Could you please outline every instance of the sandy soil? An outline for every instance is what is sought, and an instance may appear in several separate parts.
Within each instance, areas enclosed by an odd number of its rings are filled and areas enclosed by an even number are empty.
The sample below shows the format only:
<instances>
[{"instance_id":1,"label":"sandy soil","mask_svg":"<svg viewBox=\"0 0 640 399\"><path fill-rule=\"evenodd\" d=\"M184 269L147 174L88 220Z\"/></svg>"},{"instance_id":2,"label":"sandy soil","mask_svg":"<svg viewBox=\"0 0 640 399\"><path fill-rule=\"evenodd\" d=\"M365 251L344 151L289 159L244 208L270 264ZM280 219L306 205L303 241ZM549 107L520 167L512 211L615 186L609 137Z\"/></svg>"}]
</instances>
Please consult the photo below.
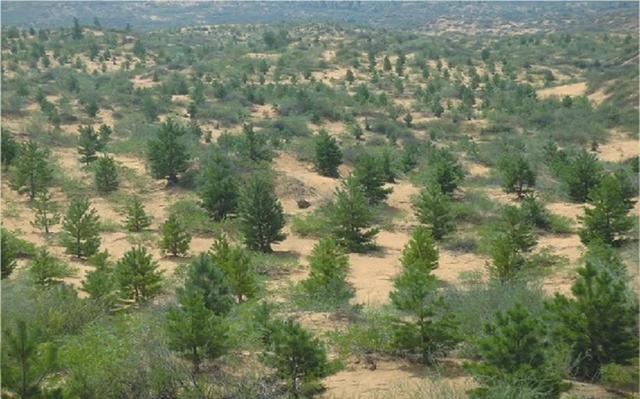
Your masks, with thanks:
<instances>
[{"instance_id":1,"label":"sandy soil","mask_svg":"<svg viewBox=\"0 0 640 399\"><path fill-rule=\"evenodd\" d=\"M606 143L599 145L598 150L598 159L609 162L621 162L629 158L640 155L640 143L637 138L633 138L626 134L618 131L613 131L609 139Z\"/></svg>"},{"instance_id":2,"label":"sandy soil","mask_svg":"<svg viewBox=\"0 0 640 399\"><path fill-rule=\"evenodd\" d=\"M540 98L557 97L571 96L572 97L580 96L586 94L587 86L586 82L580 82L578 83L562 85L543 89L537 91L537 93Z\"/></svg>"}]
</instances>

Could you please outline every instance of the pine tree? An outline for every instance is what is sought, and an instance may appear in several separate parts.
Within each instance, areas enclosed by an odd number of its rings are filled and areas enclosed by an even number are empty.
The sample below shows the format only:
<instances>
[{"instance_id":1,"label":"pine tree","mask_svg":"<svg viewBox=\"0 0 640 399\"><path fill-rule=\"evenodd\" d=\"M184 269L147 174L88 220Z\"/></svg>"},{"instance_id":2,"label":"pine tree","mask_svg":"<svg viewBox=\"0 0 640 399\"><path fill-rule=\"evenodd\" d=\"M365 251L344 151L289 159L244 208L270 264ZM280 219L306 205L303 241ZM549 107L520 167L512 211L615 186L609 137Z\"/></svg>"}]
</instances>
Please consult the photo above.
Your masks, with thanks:
<instances>
[{"instance_id":1,"label":"pine tree","mask_svg":"<svg viewBox=\"0 0 640 399\"><path fill-rule=\"evenodd\" d=\"M236 179L231 170L231 164L229 160L218 151L208 157L200 173L198 180L198 193L201 200L201 206L206 209L213 219L217 221L221 220L235 211L237 206L238 188L236 183Z\"/></svg>"},{"instance_id":2,"label":"pine tree","mask_svg":"<svg viewBox=\"0 0 640 399\"><path fill-rule=\"evenodd\" d=\"M342 161L342 153L334 137L329 136L325 129L321 129L315 139L315 157L314 162L316 170L323 176L334 177L339 177L338 167Z\"/></svg>"},{"instance_id":3,"label":"pine tree","mask_svg":"<svg viewBox=\"0 0 640 399\"><path fill-rule=\"evenodd\" d=\"M411 351L418 350L424 364L433 364L436 357L454 346L457 341L455 334L456 325L451 314L447 313L443 298L437 291L438 281L430 272L437 267L438 255L432 241L428 243L428 233L424 230L417 230L411 242L405 249L402 262L403 269L401 274L394 280L394 289L390 296L393 305L400 311L411 317L403 317L396 320L394 328L396 345L401 349ZM419 260L415 259L419 245L424 252ZM418 244L418 239L424 241Z\"/></svg>"},{"instance_id":4,"label":"pine tree","mask_svg":"<svg viewBox=\"0 0 640 399\"><path fill-rule=\"evenodd\" d=\"M73 19L72 38L72 39L77 40L79 40L83 38L83 34L82 29L80 26L78 19L74 17Z\"/></svg>"},{"instance_id":5,"label":"pine tree","mask_svg":"<svg viewBox=\"0 0 640 399\"><path fill-rule=\"evenodd\" d=\"M547 302L547 307L554 317L555 336L570 347L572 358L576 365L573 371L576 376L592 379L598 379L601 366L611 363L623 365L631 364L631 360L638 355L638 338L637 331L639 307L636 294L627 286L626 279L611 271L611 267L599 265L588 260L585 267L578 270L579 276L572 287L573 298L569 299L563 295L557 294L553 301Z\"/></svg>"},{"instance_id":6,"label":"pine tree","mask_svg":"<svg viewBox=\"0 0 640 399\"><path fill-rule=\"evenodd\" d=\"M410 240L404 248L400 261L404 268L415 268L424 273L429 273L438 267L438 260L439 254L432 236L429 230L421 226L419 226L414 229Z\"/></svg>"},{"instance_id":7,"label":"pine tree","mask_svg":"<svg viewBox=\"0 0 640 399\"><path fill-rule=\"evenodd\" d=\"M124 222L126 227L128 231L135 232L139 232L143 230L151 225L151 217L146 214L142 202L139 197L135 196L131 198L131 199L126 209L126 217Z\"/></svg>"},{"instance_id":8,"label":"pine tree","mask_svg":"<svg viewBox=\"0 0 640 399\"><path fill-rule=\"evenodd\" d=\"M589 242L586 253L584 255L584 260L586 263L590 263L597 267L606 269L615 275L623 279L628 278L626 266L623 261L622 258L615 248L597 239L596 239Z\"/></svg>"},{"instance_id":9,"label":"pine tree","mask_svg":"<svg viewBox=\"0 0 640 399\"><path fill-rule=\"evenodd\" d=\"M502 210L501 216L496 229L498 232L503 233L511 240L518 251L525 253L530 252L533 247L537 244L537 239L532 225L523 215L520 209L514 206L507 205Z\"/></svg>"},{"instance_id":10,"label":"pine tree","mask_svg":"<svg viewBox=\"0 0 640 399\"><path fill-rule=\"evenodd\" d=\"M98 145L97 150L100 151L104 151L107 145L110 141L111 140L111 136L113 132L111 127L105 124L102 124L99 129L98 132Z\"/></svg>"},{"instance_id":11,"label":"pine tree","mask_svg":"<svg viewBox=\"0 0 640 399\"><path fill-rule=\"evenodd\" d=\"M252 161L256 162L261 161L267 161L271 159L272 155L270 150L266 146L264 135L260 135L256 134L251 124L244 124L243 127L242 150L246 157Z\"/></svg>"},{"instance_id":12,"label":"pine tree","mask_svg":"<svg viewBox=\"0 0 640 399\"><path fill-rule=\"evenodd\" d=\"M363 131L359 124L357 123L353 123L350 129L351 133L357 141L360 141L361 140L363 135Z\"/></svg>"},{"instance_id":13,"label":"pine tree","mask_svg":"<svg viewBox=\"0 0 640 399\"><path fill-rule=\"evenodd\" d=\"M95 98L90 98L87 102L84 107L85 111L89 117L94 118L97 114L99 110L99 106Z\"/></svg>"},{"instance_id":14,"label":"pine tree","mask_svg":"<svg viewBox=\"0 0 640 399\"><path fill-rule=\"evenodd\" d=\"M41 398L41 383L57 369L57 355L56 346L44 342L44 334L21 319L18 319L13 327L5 328L3 332L2 380L3 390L16 393L18 398Z\"/></svg>"},{"instance_id":15,"label":"pine tree","mask_svg":"<svg viewBox=\"0 0 640 399\"><path fill-rule=\"evenodd\" d=\"M498 168L502 176L502 185L505 192L510 193L516 193L518 198L522 198L525 192L531 191L535 183L535 174L529 163L522 154L518 153L504 156L498 161Z\"/></svg>"},{"instance_id":16,"label":"pine tree","mask_svg":"<svg viewBox=\"0 0 640 399\"><path fill-rule=\"evenodd\" d=\"M151 254L148 254L145 248L140 245L129 250L117 263L115 269L115 276L121 298L126 299L131 299L136 303L140 303L145 302L151 299L161 291L162 277L162 272L158 270L159 266L157 262L153 260Z\"/></svg>"},{"instance_id":17,"label":"pine tree","mask_svg":"<svg viewBox=\"0 0 640 399\"><path fill-rule=\"evenodd\" d=\"M213 262L212 257L203 253L190 263L184 289L187 291L201 291L203 296L205 307L220 316L225 315L229 312L234 302L234 296L225 273L222 268Z\"/></svg>"},{"instance_id":18,"label":"pine tree","mask_svg":"<svg viewBox=\"0 0 640 399\"><path fill-rule=\"evenodd\" d=\"M429 180L435 181L440 187L442 192L448 195L452 194L457 188L464 177L464 173L462 167L456 158L455 155L448 150L444 148L433 151L430 161L429 162L428 175Z\"/></svg>"},{"instance_id":19,"label":"pine tree","mask_svg":"<svg viewBox=\"0 0 640 399\"><path fill-rule=\"evenodd\" d=\"M21 194L27 193L30 200L33 200L39 192L47 189L51 183L52 176L53 172L50 163L49 157L50 153L48 149L39 147L34 141L28 141L20 147L19 154L15 163L15 173L11 182L11 186Z\"/></svg>"},{"instance_id":20,"label":"pine tree","mask_svg":"<svg viewBox=\"0 0 640 399\"><path fill-rule=\"evenodd\" d=\"M391 63L388 57L389 56L385 56L383 60L383 69L386 73L387 72L391 71L392 67Z\"/></svg>"},{"instance_id":21,"label":"pine tree","mask_svg":"<svg viewBox=\"0 0 640 399\"><path fill-rule=\"evenodd\" d=\"M182 289L177 292L179 306L169 310L166 316L167 320L166 328L169 340L169 348L179 353L192 363L194 375L200 372L200 365L203 359L214 360L223 355L228 347L228 328L222 318L206 308L202 294L200 290L192 291Z\"/></svg>"},{"instance_id":22,"label":"pine tree","mask_svg":"<svg viewBox=\"0 0 640 399\"><path fill-rule=\"evenodd\" d=\"M345 80L350 84L352 84L354 82L355 78L353 72L349 69L348 71L347 69Z\"/></svg>"},{"instance_id":23,"label":"pine tree","mask_svg":"<svg viewBox=\"0 0 640 399\"><path fill-rule=\"evenodd\" d=\"M39 191L33 204L34 210L34 219L31 223L34 227L42 228L47 236L50 232L50 227L59 223L61 218L60 214L56 212L56 208L52 201L52 194L48 191Z\"/></svg>"},{"instance_id":24,"label":"pine tree","mask_svg":"<svg viewBox=\"0 0 640 399\"><path fill-rule=\"evenodd\" d=\"M584 215L579 218L583 227L579 233L582 243L587 244L594 240L598 240L610 245L614 245L620 242L624 237L633 228L634 220L628 213L632 208L633 204L625 195L624 188L620 179L613 175L606 175L599 183L589 194L587 202L593 206L584 209Z\"/></svg>"},{"instance_id":25,"label":"pine tree","mask_svg":"<svg viewBox=\"0 0 640 399\"><path fill-rule=\"evenodd\" d=\"M185 133L184 129L170 118L162 124L157 134L156 138L149 141L148 146L147 158L151 172L154 178L159 179L166 179L169 185L175 184L178 180L178 174L186 171L188 167L189 156L187 154L185 145L180 142L180 139Z\"/></svg>"},{"instance_id":26,"label":"pine tree","mask_svg":"<svg viewBox=\"0 0 640 399\"><path fill-rule=\"evenodd\" d=\"M174 256L183 255L187 253L192 238L179 221L176 215L171 215L161 227L162 237L160 244L160 248L164 251L169 253Z\"/></svg>"},{"instance_id":27,"label":"pine tree","mask_svg":"<svg viewBox=\"0 0 640 399\"><path fill-rule=\"evenodd\" d=\"M364 193L370 204L374 205L385 201L388 196L393 190L390 188L385 188L385 175L380 160L375 156L368 154L363 154L358 160L352 175L355 180L362 186Z\"/></svg>"},{"instance_id":28,"label":"pine tree","mask_svg":"<svg viewBox=\"0 0 640 399\"><path fill-rule=\"evenodd\" d=\"M68 253L75 255L78 258L85 258L94 255L97 251L101 241L99 234L99 218L95 209L91 208L89 200L85 198L73 199L68 209L63 223L64 231L62 242Z\"/></svg>"},{"instance_id":29,"label":"pine tree","mask_svg":"<svg viewBox=\"0 0 640 399\"><path fill-rule=\"evenodd\" d=\"M95 164L95 177L94 181L97 191L104 194L112 192L117 190L119 186L118 171L114 159L107 155L98 158Z\"/></svg>"},{"instance_id":30,"label":"pine tree","mask_svg":"<svg viewBox=\"0 0 640 399\"><path fill-rule=\"evenodd\" d=\"M571 161L563 168L562 178L567 188L569 196L574 202L585 202L591 189L597 185L602 176L602 166L598 161L595 155L584 150Z\"/></svg>"},{"instance_id":31,"label":"pine tree","mask_svg":"<svg viewBox=\"0 0 640 399\"><path fill-rule=\"evenodd\" d=\"M80 155L80 161L86 165L88 165L94 161L95 161L97 157L96 153L99 149L100 145L99 137L92 126L86 125L88 126L79 126L79 133L77 150Z\"/></svg>"},{"instance_id":32,"label":"pine tree","mask_svg":"<svg viewBox=\"0 0 640 399\"><path fill-rule=\"evenodd\" d=\"M546 329L544 324L541 320L534 318L521 304L517 304L505 314L498 312L495 321L484 325L485 333L478 343L478 348L481 359L480 363L465 365L482 387L473 390L471 397L489 399L494 398L491 388L501 383L524 384L523 388L533 389L541 398L550 399L556 399L567 387L562 381L562 371L553 363L545 340Z\"/></svg>"},{"instance_id":33,"label":"pine tree","mask_svg":"<svg viewBox=\"0 0 640 399\"><path fill-rule=\"evenodd\" d=\"M11 238L9 233L2 228L0 236L0 253L1 279L8 278L13 272L16 266L16 262L18 257L18 252Z\"/></svg>"},{"instance_id":34,"label":"pine tree","mask_svg":"<svg viewBox=\"0 0 640 399\"><path fill-rule=\"evenodd\" d=\"M29 275L34 284L46 287L62 283L65 278L72 277L76 274L74 269L50 255L47 249L43 248L36 255L29 268Z\"/></svg>"},{"instance_id":35,"label":"pine tree","mask_svg":"<svg viewBox=\"0 0 640 399\"><path fill-rule=\"evenodd\" d=\"M519 274L524 267L525 262L524 258L510 237L504 234L499 233L492 240L489 252L491 262L487 264L490 277L504 284L517 278Z\"/></svg>"},{"instance_id":36,"label":"pine tree","mask_svg":"<svg viewBox=\"0 0 640 399\"><path fill-rule=\"evenodd\" d=\"M265 252L272 252L271 243L282 241L286 237L282 232L285 223L282 205L275 195L273 186L267 178L262 176L254 175L250 179L245 185L241 193L239 205L240 228L244 236L245 243L249 249Z\"/></svg>"},{"instance_id":37,"label":"pine tree","mask_svg":"<svg viewBox=\"0 0 640 399\"><path fill-rule=\"evenodd\" d=\"M452 210L451 203L449 197L442 192L439 185L434 182L430 182L420 194L414 205L419 222L428 227L434 239L439 240L454 229Z\"/></svg>"},{"instance_id":38,"label":"pine tree","mask_svg":"<svg viewBox=\"0 0 640 399\"><path fill-rule=\"evenodd\" d=\"M254 268L250 257L243 249L238 246L231 246L225 236L220 236L212 245L210 253L213 262L217 265L224 271L226 278L233 293L236 297L239 303L243 302L255 296L258 290L258 284Z\"/></svg>"},{"instance_id":39,"label":"pine tree","mask_svg":"<svg viewBox=\"0 0 640 399\"><path fill-rule=\"evenodd\" d=\"M315 338L294 321L274 322L273 335L271 339L271 349L262 356L264 363L276 370L279 377L286 381L289 391L294 398L299 398L303 392L309 390L311 385L330 372L326 352L319 340Z\"/></svg>"},{"instance_id":40,"label":"pine tree","mask_svg":"<svg viewBox=\"0 0 640 399\"><path fill-rule=\"evenodd\" d=\"M382 171L384 178L387 183L395 183L396 173L395 166L393 161L395 154L395 149L392 147L385 147L380 155L380 162Z\"/></svg>"},{"instance_id":41,"label":"pine tree","mask_svg":"<svg viewBox=\"0 0 640 399\"><path fill-rule=\"evenodd\" d=\"M359 252L368 250L374 246L372 241L378 232L378 229L372 228L373 216L371 208L369 206L363 190L359 183L350 175L343 183L342 188L336 189L336 200L332 215L333 235L340 245L344 246L347 250Z\"/></svg>"},{"instance_id":42,"label":"pine tree","mask_svg":"<svg viewBox=\"0 0 640 399\"><path fill-rule=\"evenodd\" d=\"M95 300L108 305L113 305L117 298L117 282L115 278L115 270L114 266L109 260L109 255L107 251L103 251L89 258L88 263L95 268L86 273L82 285L82 290L88 294L91 299Z\"/></svg>"},{"instance_id":43,"label":"pine tree","mask_svg":"<svg viewBox=\"0 0 640 399\"><path fill-rule=\"evenodd\" d=\"M406 127L411 128L412 126L413 117L412 116L410 112L409 112L404 116L403 120L405 123Z\"/></svg>"},{"instance_id":44,"label":"pine tree","mask_svg":"<svg viewBox=\"0 0 640 399\"><path fill-rule=\"evenodd\" d=\"M0 156L0 160L4 168L6 172L17 156L19 151L19 146L14 137L13 133L6 129L2 129L0 136L1 141L0 148L1 153Z\"/></svg>"},{"instance_id":45,"label":"pine tree","mask_svg":"<svg viewBox=\"0 0 640 399\"><path fill-rule=\"evenodd\" d=\"M302 288L314 301L323 302L328 301L339 304L345 304L353 297L354 291L347 281L347 277L349 270L349 262L348 258L342 251L336 242L333 238L322 238L314 247L311 254L308 258L310 271L308 278L301 283Z\"/></svg>"}]
</instances>

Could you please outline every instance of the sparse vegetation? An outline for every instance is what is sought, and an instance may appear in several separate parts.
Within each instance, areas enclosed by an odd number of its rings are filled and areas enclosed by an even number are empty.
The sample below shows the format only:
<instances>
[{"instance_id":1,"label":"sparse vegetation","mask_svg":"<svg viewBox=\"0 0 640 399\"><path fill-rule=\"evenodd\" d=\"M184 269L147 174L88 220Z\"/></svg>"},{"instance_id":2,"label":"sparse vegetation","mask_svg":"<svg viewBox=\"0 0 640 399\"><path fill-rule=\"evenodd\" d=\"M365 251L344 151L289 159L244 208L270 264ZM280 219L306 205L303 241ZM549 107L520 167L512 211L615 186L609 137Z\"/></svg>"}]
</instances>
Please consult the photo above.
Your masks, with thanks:
<instances>
[{"instance_id":1,"label":"sparse vegetation","mask_svg":"<svg viewBox=\"0 0 640 399\"><path fill-rule=\"evenodd\" d=\"M180 3L170 2L2 2L2 152L1 300L2 304L2 396L9 398L267 398L354 397L527 399L637 397L638 335L638 81L637 4L631 2L517 3L267 2Z\"/></svg>"}]
</instances>

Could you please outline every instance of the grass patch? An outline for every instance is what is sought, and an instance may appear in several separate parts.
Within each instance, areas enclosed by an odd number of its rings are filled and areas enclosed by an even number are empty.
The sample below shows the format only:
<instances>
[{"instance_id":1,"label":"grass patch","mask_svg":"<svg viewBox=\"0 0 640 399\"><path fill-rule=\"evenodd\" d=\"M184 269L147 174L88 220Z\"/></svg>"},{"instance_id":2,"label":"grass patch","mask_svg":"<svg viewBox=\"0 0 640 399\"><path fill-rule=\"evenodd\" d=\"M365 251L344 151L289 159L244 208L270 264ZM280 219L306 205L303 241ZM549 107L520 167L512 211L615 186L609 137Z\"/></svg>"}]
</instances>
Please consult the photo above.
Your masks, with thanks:
<instances>
[{"instance_id":1,"label":"grass patch","mask_svg":"<svg viewBox=\"0 0 640 399\"><path fill-rule=\"evenodd\" d=\"M359 319L352 323L345 331L335 331L328 333L329 345L338 353L341 358L346 358L350 356L358 356L367 353L392 354L394 350L394 333L392 327L392 322L396 316L391 307L386 306L377 308L364 308Z\"/></svg>"}]
</instances>

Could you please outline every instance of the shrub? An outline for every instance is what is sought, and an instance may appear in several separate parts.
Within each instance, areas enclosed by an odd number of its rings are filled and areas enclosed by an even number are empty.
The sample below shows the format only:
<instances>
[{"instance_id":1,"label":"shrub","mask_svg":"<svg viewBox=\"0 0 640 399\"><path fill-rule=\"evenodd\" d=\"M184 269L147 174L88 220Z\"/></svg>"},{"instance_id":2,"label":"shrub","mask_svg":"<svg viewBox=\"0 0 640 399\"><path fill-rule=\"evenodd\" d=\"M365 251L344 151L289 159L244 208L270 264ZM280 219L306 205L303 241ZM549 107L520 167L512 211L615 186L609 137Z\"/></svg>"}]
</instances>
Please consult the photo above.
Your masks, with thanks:
<instances>
[{"instance_id":1,"label":"shrub","mask_svg":"<svg viewBox=\"0 0 640 399\"><path fill-rule=\"evenodd\" d=\"M532 316L521 304L517 304L505 314L498 312L494 323L485 323L485 336L479 340L478 344L481 362L467 366L481 386L470 393L472 398L493 398L490 387L500 382L512 383L517 382L525 382L524 387L532 388L539 392L543 398L559 398L561 392L568 388L562 381L562 373L552 362L545 340L546 330L543 321Z\"/></svg>"}]
</instances>

